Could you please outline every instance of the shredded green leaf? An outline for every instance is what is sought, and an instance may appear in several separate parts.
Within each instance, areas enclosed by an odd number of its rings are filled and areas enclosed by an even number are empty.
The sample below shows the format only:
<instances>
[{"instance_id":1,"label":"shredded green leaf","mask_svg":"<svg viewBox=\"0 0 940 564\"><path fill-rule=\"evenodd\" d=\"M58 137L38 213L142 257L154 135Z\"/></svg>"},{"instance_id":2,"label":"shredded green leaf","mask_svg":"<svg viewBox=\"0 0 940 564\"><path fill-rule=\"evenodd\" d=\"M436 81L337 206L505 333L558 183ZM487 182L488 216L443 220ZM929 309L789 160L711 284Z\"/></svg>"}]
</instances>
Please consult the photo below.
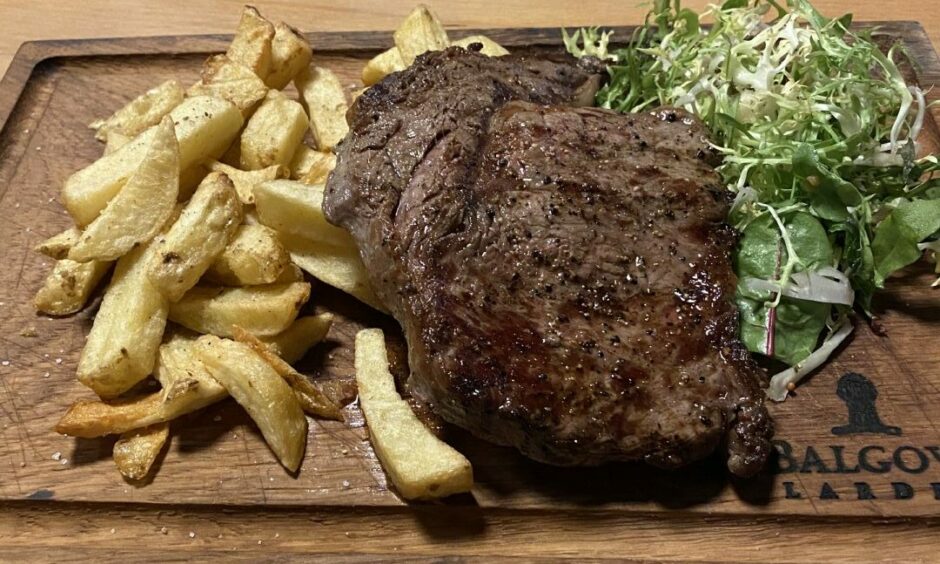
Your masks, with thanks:
<instances>
[{"instance_id":1,"label":"shredded green leaf","mask_svg":"<svg viewBox=\"0 0 940 564\"><path fill-rule=\"evenodd\" d=\"M872 296L891 273L917 260L925 249L937 255L935 244L940 226L940 179L932 176L940 167L936 156L917 157L916 142L928 108L921 88L906 82L898 66L904 48L897 42L884 53L873 38L875 30L850 31L851 16L826 19L807 0L787 0L785 7L772 0L730 0L711 6L701 15L681 7L679 0L655 0L651 11L625 47L612 48L609 33L592 28L564 35L566 47L574 56L593 56L607 61L610 79L597 95L597 105L623 112L639 112L662 105L681 107L697 115L711 131L714 145L724 158L718 170L731 191L738 193L728 221L744 233L734 259L740 282L736 296L741 314L742 338L751 351L778 359L796 367L785 375L789 383L802 376L809 356L818 367L821 352L834 350L833 336L844 339L850 326L846 318L851 303L870 316Z\"/></svg>"}]
</instances>

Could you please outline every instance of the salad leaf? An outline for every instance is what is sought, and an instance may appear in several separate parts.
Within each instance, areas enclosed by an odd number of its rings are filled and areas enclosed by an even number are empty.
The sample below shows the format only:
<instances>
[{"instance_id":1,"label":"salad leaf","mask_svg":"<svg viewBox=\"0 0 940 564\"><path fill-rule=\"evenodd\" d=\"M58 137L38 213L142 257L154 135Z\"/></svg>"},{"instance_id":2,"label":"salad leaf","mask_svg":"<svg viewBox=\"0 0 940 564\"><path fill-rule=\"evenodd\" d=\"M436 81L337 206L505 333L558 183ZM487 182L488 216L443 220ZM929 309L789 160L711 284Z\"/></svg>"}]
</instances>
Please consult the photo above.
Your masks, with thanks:
<instances>
[{"instance_id":1,"label":"salad leaf","mask_svg":"<svg viewBox=\"0 0 940 564\"><path fill-rule=\"evenodd\" d=\"M800 179L802 188L813 212L821 218L834 221L846 221L850 216L849 207L861 205L863 198L858 189L851 183L844 179L822 162L818 154L811 145L804 143L799 146L793 155L792 168L795 177Z\"/></svg>"},{"instance_id":2,"label":"salad leaf","mask_svg":"<svg viewBox=\"0 0 940 564\"><path fill-rule=\"evenodd\" d=\"M749 349L793 364L807 357L815 349L820 334L830 316L832 304L786 297L776 298L777 292L756 290L740 283L735 294L741 317L741 337ZM799 270L813 270L831 263L833 254L826 232L818 220L807 212L796 212L783 222L791 245L786 245L774 219L768 214L752 222L744 231L735 256L736 271L742 279L779 280L787 263L796 258L799 262ZM791 257L788 248L795 251L796 257Z\"/></svg>"},{"instance_id":3,"label":"salad leaf","mask_svg":"<svg viewBox=\"0 0 940 564\"><path fill-rule=\"evenodd\" d=\"M775 325L773 357L792 365L808 357L816 348L820 333L825 328L832 305L789 298L782 298L780 304L774 308L774 321ZM767 320L771 314L765 303L739 297L737 301L741 318L741 338L749 349L759 351L767 348Z\"/></svg>"},{"instance_id":4,"label":"salad leaf","mask_svg":"<svg viewBox=\"0 0 940 564\"><path fill-rule=\"evenodd\" d=\"M872 245L874 265L875 284L879 287L883 287L885 278L893 272L918 260L923 252L917 247L919 243L940 230L940 199L926 200L902 201L877 227Z\"/></svg>"}]
</instances>

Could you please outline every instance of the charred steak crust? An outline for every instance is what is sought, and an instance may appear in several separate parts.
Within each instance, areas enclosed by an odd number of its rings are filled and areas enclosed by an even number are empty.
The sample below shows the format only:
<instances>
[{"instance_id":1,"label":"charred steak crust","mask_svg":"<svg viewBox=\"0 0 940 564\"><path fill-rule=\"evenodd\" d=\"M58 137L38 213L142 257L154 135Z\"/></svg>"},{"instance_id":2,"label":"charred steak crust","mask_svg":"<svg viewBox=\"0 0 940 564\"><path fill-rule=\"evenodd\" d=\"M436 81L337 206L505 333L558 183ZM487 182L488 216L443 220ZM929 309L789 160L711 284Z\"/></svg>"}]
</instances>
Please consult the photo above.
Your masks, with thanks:
<instances>
[{"instance_id":1,"label":"charred steak crust","mask_svg":"<svg viewBox=\"0 0 940 564\"><path fill-rule=\"evenodd\" d=\"M575 102L593 78L572 63L510 57L492 59L454 48L422 56L409 70L392 75L362 95L349 113L351 132L338 150L338 164L328 183L324 207L329 220L351 230L378 293L402 325L408 342L412 390L445 419L489 440L515 447L534 459L561 465L589 465L611 460L643 460L661 467L675 467L702 458L725 444L730 471L743 477L758 472L769 454L772 424L764 406L758 371L737 337L737 313L731 300L736 282L729 257L737 235L723 223L729 199L709 161L713 156L700 123L685 113L667 109L636 115L621 115L598 109L554 105Z\"/></svg>"}]
</instances>

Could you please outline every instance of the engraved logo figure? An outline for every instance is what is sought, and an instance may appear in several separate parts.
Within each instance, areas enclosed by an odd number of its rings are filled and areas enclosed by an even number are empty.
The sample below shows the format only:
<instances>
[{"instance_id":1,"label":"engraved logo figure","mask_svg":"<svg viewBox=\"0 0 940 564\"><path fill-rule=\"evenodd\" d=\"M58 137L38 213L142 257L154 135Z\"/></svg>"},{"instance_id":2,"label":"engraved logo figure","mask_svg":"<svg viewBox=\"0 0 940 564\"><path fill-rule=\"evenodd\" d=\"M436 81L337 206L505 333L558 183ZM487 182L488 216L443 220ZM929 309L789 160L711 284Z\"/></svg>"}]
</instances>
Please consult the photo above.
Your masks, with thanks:
<instances>
[{"instance_id":1,"label":"engraved logo figure","mask_svg":"<svg viewBox=\"0 0 940 564\"><path fill-rule=\"evenodd\" d=\"M880 419L875 404L878 394L876 386L867 378L861 374L849 372L845 374L839 379L836 390L838 397L846 403L849 421L847 425L832 427L831 432L835 435L846 435L862 433L874 433L892 435L902 435L901 427L886 425Z\"/></svg>"}]
</instances>

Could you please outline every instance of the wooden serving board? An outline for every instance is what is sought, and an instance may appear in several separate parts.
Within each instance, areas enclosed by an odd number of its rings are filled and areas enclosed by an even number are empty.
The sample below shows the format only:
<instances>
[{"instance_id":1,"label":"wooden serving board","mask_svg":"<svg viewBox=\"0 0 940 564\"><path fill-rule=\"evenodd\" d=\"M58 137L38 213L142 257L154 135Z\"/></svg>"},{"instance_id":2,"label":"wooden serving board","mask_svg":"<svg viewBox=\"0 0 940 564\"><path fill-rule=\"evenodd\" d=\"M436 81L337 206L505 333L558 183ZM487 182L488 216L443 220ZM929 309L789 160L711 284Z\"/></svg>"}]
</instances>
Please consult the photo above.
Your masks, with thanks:
<instances>
[{"instance_id":1,"label":"wooden serving board","mask_svg":"<svg viewBox=\"0 0 940 564\"><path fill-rule=\"evenodd\" d=\"M57 197L67 175L100 157L102 148L86 125L163 80L195 81L206 54L223 51L230 37L194 36L25 43L0 84L0 361L0 506L31 507L35 504L64 508L86 503L116 513L131 505L192 506L347 508L363 515L381 516L400 510L404 502L391 490L371 449L358 407L348 407L348 424L316 421L311 425L306 459L297 477L282 470L242 410L230 400L172 423L172 443L150 483L142 487L124 482L111 461L112 438L80 440L56 435L51 428L72 402L94 396L75 379L74 370L95 309L58 320L36 315L30 302L52 262L31 250L35 244L71 224ZM472 460L477 483L473 492L421 510L431 529L434 511L457 511L462 516L517 515L572 530L571 515L602 519L651 515L653 520L676 518L694 528L697 515L763 519L775 516L824 517L823 522L843 526L846 519L915 518L926 525L940 515L940 291L930 288L933 277L925 262L892 279L874 305L888 336L878 336L862 321L848 344L786 403L771 405L780 454L763 475L751 480L730 479L720 460L713 459L673 473L634 464L614 464L592 469L560 469L531 462L511 450L490 445L453 428L447 438ZM326 378L352 377L352 339L358 328L378 325L396 334L396 323L321 283L313 291L314 309L338 314L328 342L317 347L304 362L305 371ZM316 64L333 69L353 91L365 61L392 43L390 33L310 33ZM884 33L905 40L922 85L940 84L940 63L919 23L883 23ZM559 49L558 29L453 31L455 37L483 32L510 48ZM928 130L936 141L937 124L931 119ZM619 29L616 37L629 38L629 29Z\"/></svg>"}]
</instances>

